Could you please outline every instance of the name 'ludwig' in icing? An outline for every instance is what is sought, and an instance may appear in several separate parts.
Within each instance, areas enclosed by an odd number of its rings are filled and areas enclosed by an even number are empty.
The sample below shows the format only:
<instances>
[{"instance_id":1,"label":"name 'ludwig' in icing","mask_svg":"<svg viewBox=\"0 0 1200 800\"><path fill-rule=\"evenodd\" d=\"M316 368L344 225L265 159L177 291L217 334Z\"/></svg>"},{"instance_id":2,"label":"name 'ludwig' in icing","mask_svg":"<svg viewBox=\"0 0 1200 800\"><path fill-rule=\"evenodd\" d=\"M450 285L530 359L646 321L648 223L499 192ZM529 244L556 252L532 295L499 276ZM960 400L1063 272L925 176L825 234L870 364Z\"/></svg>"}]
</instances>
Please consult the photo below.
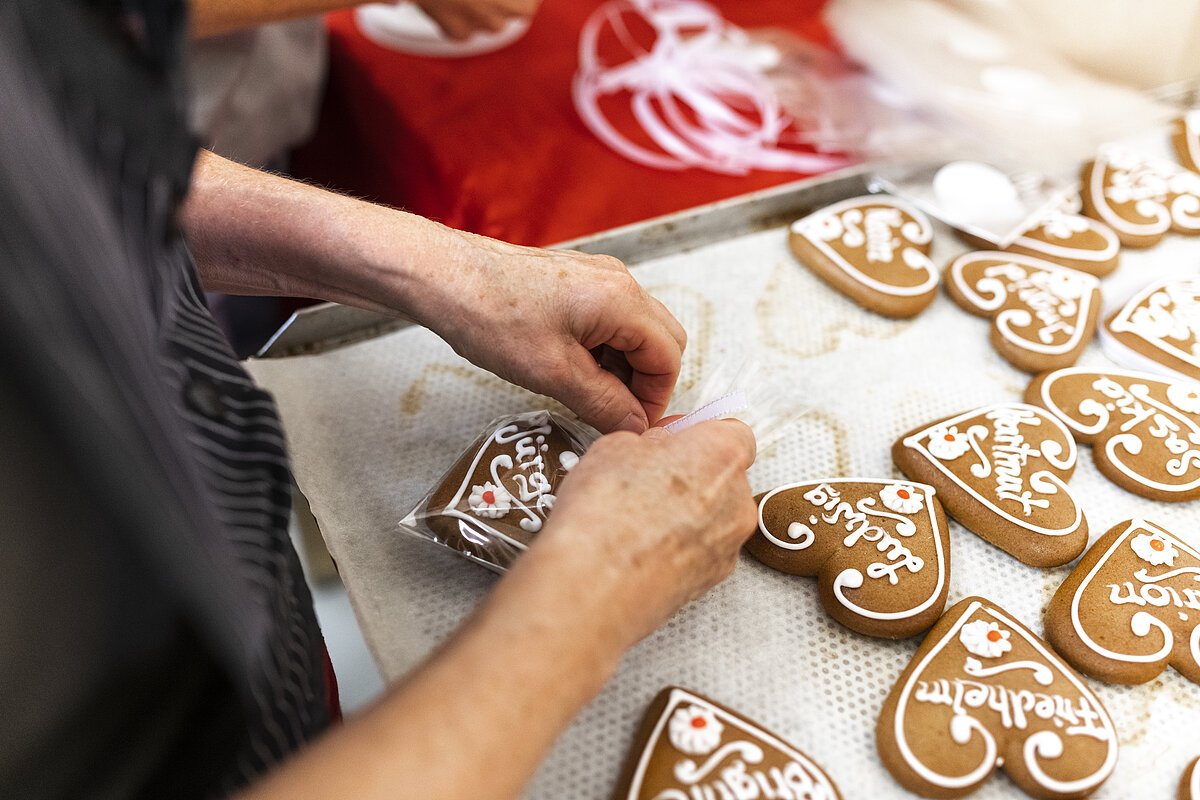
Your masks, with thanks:
<instances>
[{"instance_id":1,"label":"name 'ludwig' in icing","mask_svg":"<svg viewBox=\"0 0 1200 800\"><path fill-rule=\"evenodd\" d=\"M817 577L822 601L828 613L844 625L863 634L901 639L928 629L943 611L949 585L949 538L947 522L932 486L905 481L840 478L792 484L773 489L759 498L759 531L746 545L748 551L764 564L791 574Z\"/></svg>"}]
</instances>

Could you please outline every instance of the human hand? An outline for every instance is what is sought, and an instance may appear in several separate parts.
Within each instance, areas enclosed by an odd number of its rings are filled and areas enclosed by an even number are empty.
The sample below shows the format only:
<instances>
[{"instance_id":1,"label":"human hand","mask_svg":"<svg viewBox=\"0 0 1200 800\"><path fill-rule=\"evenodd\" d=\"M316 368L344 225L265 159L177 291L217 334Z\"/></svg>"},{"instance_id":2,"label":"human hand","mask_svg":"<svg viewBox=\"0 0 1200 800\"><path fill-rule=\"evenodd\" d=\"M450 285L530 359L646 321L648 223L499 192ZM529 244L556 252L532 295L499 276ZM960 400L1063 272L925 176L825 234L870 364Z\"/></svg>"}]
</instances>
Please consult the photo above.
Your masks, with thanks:
<instances>
[{"instance_id":1,"label":"human hand","mask_svg":"<svg viewBox=\"0 0 1200 800\"><path fill-rule=\"evenodd\" d=\"M627 648L659 626L680 607L726 578L733 570L741 547L757 526L757 510L745 472L755 459L755 438L750 428L734 419L702 423L675 434L656 427L639 436L623 432L600 438L576 465L558 492L553 513L531 550L514 567L513 576L537 572L555 576L556 582L577 584L579 595L565 605L590 610L586 617L602 630L588 630Z\"/></svg>"},{"instance_id":2,"label":"human hand","mask_svg":"<svg viewBox=\"0 0 1200 800\"><path fill-rule=\"evenodd\" d=\"M454 230L458 244L442 250L446 263L420 292L413 292L415 317L475 364L528 389L555 398L602 432L622 430L640 433L661 418L676 382L687 335L665 306L644 291L620 261L612 257L514 246ZM593 353L604 347L623 355L630 372L627 382L601 367Z\"/></svg>"},{"instance_id":3,"label":"human hand","mask_svg":"<svg viewBox=\"0 0 1200 800\"><path fill-rule=\"evenodd\" d=\"M442 30L451 39L462 40L477 32L500 32L511 19L530 17L537 9L539 0L416 0L417 4Z\"/></svg>"}]
</instances>

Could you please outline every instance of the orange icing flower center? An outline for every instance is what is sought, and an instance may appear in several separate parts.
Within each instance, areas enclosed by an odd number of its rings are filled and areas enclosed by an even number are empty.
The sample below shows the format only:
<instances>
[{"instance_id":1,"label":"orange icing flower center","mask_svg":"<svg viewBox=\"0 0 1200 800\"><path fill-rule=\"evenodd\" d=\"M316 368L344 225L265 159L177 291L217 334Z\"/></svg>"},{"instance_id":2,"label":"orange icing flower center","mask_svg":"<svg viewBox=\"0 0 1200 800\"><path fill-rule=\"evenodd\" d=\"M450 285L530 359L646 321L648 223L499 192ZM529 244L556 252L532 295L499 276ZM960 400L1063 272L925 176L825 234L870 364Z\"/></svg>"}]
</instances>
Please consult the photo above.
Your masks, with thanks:
<instances>
[{"instance_id":1,"label":"orange icing flower center","mask_svg":"<svg viewBox=\"0 0 1200 800\"><path fill-rule=\"evenodd\" d=\"M998 642L1002 637L1000 631L993 630L988 632L986 637L989 641L994 642Z\"/></svg>"},{"instance_id":2,"label":"orange icing flower center","mask_svg":"<svg viewBox=\"0 0 1200 800\"><path fill-rule=\"evenodd\" d=\"M486 503L490 505L495 504L496 499L493 491L489 490L482 493L482 498Z\"/></svg>"},{"instance_id":3,"label":"orange icing flower center","mask_svg":"<svg viewBox=\"0 0 1200 800\"><path fill-rule=\"evenodd\" d=\"M909 499L911 495L908 491L904 489L897 490L897 495L902 499Z\"/></svg>"},{"instance_id":4,"label":"orange icing flower center","mask_svg":"<svg viewBox=\"0 0 1200 800\"><path fill-rule=\"evenodd\" d=\"M694 717L691 721L691 727L699 729L705 728L707 724L705 719L702 717Z\"/></svg>"},{"instance_id":5,"label":"orange icing flower center","mask_svg":"<svg viewBox=\"0 0 1200 800\"><path fill-rule=\"evenodd\" d=\"M947 433L943 437L945 441L954 441L955 437L951 434Z\"/></svg>"},{"instance_id":6,"label":"orange icing flower center","mask_svg":"<svg viewBox=\"0 0 1200 800\"><path fill-rule=\"evenodd\" d=\"M1165 546L1161 540L1154 539L1156 540L1151 540L1150 545L1151 548L1156 551L1163 551Z\"/></svg>"}]
</instances>

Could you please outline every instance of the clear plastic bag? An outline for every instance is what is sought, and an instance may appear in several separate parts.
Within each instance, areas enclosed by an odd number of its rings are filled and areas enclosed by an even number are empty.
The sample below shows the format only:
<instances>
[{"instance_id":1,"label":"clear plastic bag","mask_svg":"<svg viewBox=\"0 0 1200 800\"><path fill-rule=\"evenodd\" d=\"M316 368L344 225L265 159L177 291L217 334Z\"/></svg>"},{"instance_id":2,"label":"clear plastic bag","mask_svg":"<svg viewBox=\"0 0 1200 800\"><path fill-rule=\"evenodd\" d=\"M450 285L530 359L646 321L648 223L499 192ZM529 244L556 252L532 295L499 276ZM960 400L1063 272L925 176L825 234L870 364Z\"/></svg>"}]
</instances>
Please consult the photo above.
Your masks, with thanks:
<instances>
[{"instance_id":1,"label":"clear plastic bag","mask_svg":"<svg viewBox=\"0 0 1200 800\"><path fill-rule=\"evenodd\" d=\"M559 487L577 461L597 437L597 432L579 422L545 410L504 416L493 421L399 525L403 532L448 547L466 558L496 572L504 572L527 547L542 528L553 507Z\"/></svg>"}]
</instances>

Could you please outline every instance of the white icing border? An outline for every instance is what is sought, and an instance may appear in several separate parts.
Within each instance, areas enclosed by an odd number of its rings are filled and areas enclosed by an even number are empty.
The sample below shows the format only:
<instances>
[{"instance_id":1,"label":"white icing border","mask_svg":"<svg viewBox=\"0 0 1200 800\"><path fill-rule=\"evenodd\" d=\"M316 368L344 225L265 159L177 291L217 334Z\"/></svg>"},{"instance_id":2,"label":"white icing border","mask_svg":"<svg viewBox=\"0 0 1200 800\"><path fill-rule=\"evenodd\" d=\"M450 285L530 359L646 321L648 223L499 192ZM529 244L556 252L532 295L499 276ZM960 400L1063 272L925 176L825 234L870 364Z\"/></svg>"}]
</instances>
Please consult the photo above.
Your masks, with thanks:
<instances>
[{"instance_id":1,"label":"white icing border","mask_svg":"<svg viewBox=\"0 0 1200 800\"><path fill-rule=\"evenodd\" d=\"M923 283L910 287L899 287L879 281L861 272L823 241L810 235L803 229L804 223L823 215L833 215L852 208L875 206L891 206L908 215L917 223L921 234L921 240L912 241L913 245L927 244L932 241L933 230L929 219L916 208L890 195L878 194L851 198L820 209L792 223L789 229L817 249L836 266L857 282L878 292L901 297L917 297L935 289L939 281L939 272L927 255L915 247L910 248L921 257L925 263L921 265L929 276Z\"/></svg>"},{"instance_id":2,"label":"white icing border","mask_svg":"<svg viewBox=\"0 0 1200 800\"><path fill-rule=\"evenodd\" d=\"M1062 461L1046 458L1050 463L1063 470L1073 469L1077 460L1078 451L1073 436L1057 416L1044 409L1025 403L997 403L972 410L946 420L928 426L905 438L902 442L903 446L917 452L959 487L975 498L978 502L1001 518L1032 532L1048 536L1067 536L1077 531L1083 517L1081 507L1065 482L1053 473L1044 470L1031 474L1030 480L1040 475L1058 487L1073 504L1076 510L1075 520L1069 528L1055 529L1032 525L1011 515L991 502L949 470L920 443L932 431L938 428L955 425L973 417L984 416L989 412L999 408L1028 409L1060 430L1068 444L1066 459Z\"/></svg>"},{"instance_id":3,"label":"white icing border","mask_svg":"<svg viewBox=\"0 0 1200 800\"><path fill-rule=\"evenodd\" d=\"M1132 533L1139 530L1164 537L1200 561L1200 553L1178 536L1151 522L1139 517L1132 519L1089 571L1072 596L1071 607L1071 623L1082 643L1095 653L1107 659L1129 663L1146 664L1169 660L1174 647L1175 635L1165 623L1147 612L1139 612L1133 616L1144 613L1151 621L1145 635L1149 634L1149 629L1156 629L1163 632L1165 639L1163 647L1154 653L1141 656L1117 653L1104 647L1093 639L1085 632L1079 613L1079 607L1083 593L1101 568ZM1200 631L1198 625L1191 638L1196 639L1195 631ZM1200 666L1200 657L1196 661Z\"/></svg>"},{"instance_id":4,"label":"white icing border","mask_svg":"<svg viewBox=\"0 0 1200 800\"><path fill-rule=\"evenodd\" d=\"M1092 165L1088 189L1090 199L1094 208L1101 216L1103 221L1115 230L1134 236L1144 237L1165 235L1171 228L1171 210L1164 205L1156 202L1164 211L1162 219L1151 223L1133 223L1117 215L1112 209L1104 192L1104 180L1110 168L1107 147L1098 153Z\"/></svg>"},{"instance_id":5,"label":"white icing border","mask_svg":"<svg viewBox=\"0 0 1200 800\"><path fill-rule=\"evenodd\" d=\"M1084 248L1070 247L1038 239L1033 239L1024 233L1012 243L1053 257L1076 261L1104 263L1114 258L1119 254L1120 243L1119 239L1110 227L1096 220L1081 214L1067 214L1085 220L1090 230L1101 236L1105 241L1105 247L1101 250L1093 250ZM1035 229L1043 227L1045 223L1033 226Z\"/></svg>"},{"instance_id":6,"label":"white icing border","mask_svg":"<svg viewBox=\"0 0 1200 800\"><path fill-rule=\"evenodd\" d=\"M937 585L930 597L911 609L895 612L874 612L852 603L836 590L836 581L834 593L841 605L854 613L867 618L887 621L910 618L923 612L936 603L946 582L947 554L943 552L941 532L932 504L935 500L936 491L933 487L923 483L906 480L852 478L836 478L811 481L803 481L778 487L768 492L758 504L758 530L771 542L789 551L795 547L778 539L768 531L763 518L763 510L767 502L775 495L783 491L805 486L818 486L824 484L841 484L904 485L921 489L924 494L925 505L923 510L930 518L935 545L938 567Z\"/></svg>"},{"instance_id":7,"label":"white icing border","mask_svg":"<svg viewBox=\"0 0 1200 800\"><path fill-rule=\"evenodd\" d=\"M1183 115L1181 122L1186 149L1191 160L1191 168L1200 170L1200 120L1200 114L1195 110L1190 110ZM1200 800L1200 787L1193 793L1197 795L1196 800Z\"/></svg>"},{"instance_id":8,"label":"white icing border","mask_svg":"<svg viewBox=\"0 0 1200 800\"><path fill-rule=\"evenodd\" d=\"M994 327L1004 339L1017 347L1032 353L1048 355L1063 355L1080 346L1084 337L1095 293L1101 284L1096 277L1082 271L1024 254L1001 251L971 251L955 259L948 270L956 286L973 306L991 317ZM1001 322L1006 312L1002 307L1010 293L1006 292L1000 307L989 309L986 301L965 278L964 271L967 265L984 260L1012 263L1024 267L1051 273L1065 273L1083 280L1088 288L1079 300L1079 310L1074 332L1064 344L1052 346L1045 345L1014 335L1011 328Z\"/></svg>"},{"instance_id":9,"label":"white icing border","mask_svg":"<svg viewBox=\"0 0 1200 800\"><path fill-rule=\"evenodd\" d=\"M1088 792L1105 781L1115 766L1118 752L1117 734L1109 714L1101 702L1062 660L1019 625L994 606L975 600L965 610L947 632L924 656L909 676L899 696L894 714L894 735L896 744L909 767L928 783L949 789L965 788L982 780L996 767L1002 765L1002 757L998 756L995 738L981 724L978 729L985 738L985 758L978 768L964 776L954 778L940 774L925 766L912 751L904 731L904 714L908 699L918 678L936 655L949 643L954 640L959 629L981 608L992 617L1004 622L1031 645L1086 698L1094 704L1110 737L1108 754L1104 762L1094 774L1074 781L1063 782L1050 779L1039 769L1029 768L1030 775L1047 790L1064 794ZM1031 734L1026 740L1025 754L1027 768L1031 766L1029 742L1038 734Z\"/></svg>"},{"instance_id":10,"label":"white icing border","mask_svg":"<svg viewBox=\"0 0 1200 800\"><path fill-rule=\"evenodd\" d=\"M645 743L626 795L627 800L638 800L652 754L673 711L684 702L695 704L709 709L727 725L733 725L751 738L769 745L780 751L806 769L812 777L816 786L828 792L829 800L839 797L839 793L822 767L792 746L750 723L725 711L704 698L682 688L673 687L661 714Z\"/></svg>"},{"instance_id":11,"label":"white icing border","mask_svg":"<svg viewBox=\"0 0 1200 800\"><path fill-rule=\"evenodd\" d=\"M1192 380L1196 379L1166 364L1140 353L1116 339L1116 334L1129 334L1173 358L1200 370L1200 356L1189 355L1178 348L1166 345L1160 338L1148 338L1129 320L1132 313L1152 294L1174 284L1200 284L1200 278L1171 278L1150 283L1128 300L1114 316L1105 323L1104 328L1110 335L1112 343L1120 346L1134 355L1150 359L1172 374L1179 375ZM1124 356L1125 352L1116 351Z\"/></svg>"},{"instance_id":12,"label":"white icing border","mask_svg":"<svg viewBox=\"0 0 1200 800\"><path fill-rule=\"evenodd\" d=\"M1077 375L1091 375L1097 378L1110 376L1163 385L1189 385L1197 383L1189 379L1173 380L1157 374L1118 369L1102 370L1079 367L1070 367L1053 371L1045 376L1040 388L1041 399L1048 410L1072 430L1086 436L1099 436L1107 426L1107 420L1097 427L1085 425L1076 420L1073 413L1067 411L1052 399L1049 387L1061 378ZM1189 492L1200 486L1200 477L1186 485L1164 484L1127 468L1123 462L1115 457L1115 443L1122 434L1118 433L1104 439L1105 453L1109 462L1131 479L1144 486L1166 492ZM1200 427L1190 421L1190 415L1176 408L1177 413L1196 431L1200 433Z\"/></svg>"}]
</instances>

